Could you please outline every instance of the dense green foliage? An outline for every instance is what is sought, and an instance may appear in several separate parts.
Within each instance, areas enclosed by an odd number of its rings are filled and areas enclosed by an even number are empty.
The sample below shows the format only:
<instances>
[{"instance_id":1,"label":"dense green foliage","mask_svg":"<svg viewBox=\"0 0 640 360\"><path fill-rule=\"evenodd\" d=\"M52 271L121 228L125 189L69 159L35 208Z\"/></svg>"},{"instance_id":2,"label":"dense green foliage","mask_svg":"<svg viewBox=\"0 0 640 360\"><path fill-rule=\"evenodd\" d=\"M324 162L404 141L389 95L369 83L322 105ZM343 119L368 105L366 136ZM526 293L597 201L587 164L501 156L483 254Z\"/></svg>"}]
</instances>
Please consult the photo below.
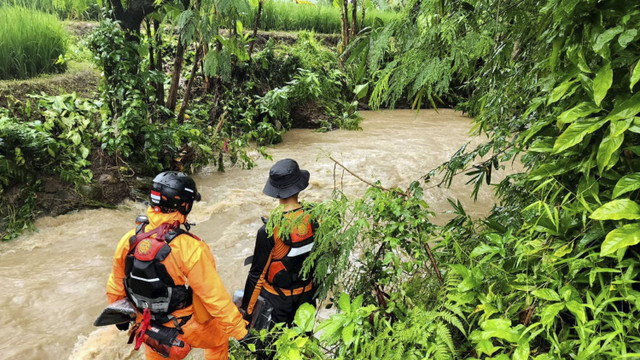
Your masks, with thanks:
<instances>
[{"instance_id":1,"label":"dense green foliage","mask_svg":"<svg viewBox=\"0 0 640 360\"><path fill-rule=\"evenodd\" d=\"M2 192L15 194L4 199L0 227L3 237L11 237L26 225L37 211L33 202L34 194L41 189L41 176L54 176L77 186L91 181L88 159L97 157L119 171L121 176L151 175L163 169L175 169L192 172L211 162L221 170L229 163L252 167L254 160L246 154L255 143L259 152L266 156L262 146L280 142L284 132L295 126L327 130L339 127L357 129L359 123L352 85L333 51L317 42L311 33L301 33L297 42L291 45L277 45L272 41L248 58L249 36L243 34L241 22L235 23L239 34L214 35L210 42L199 40L218 31L204 9L179 11L169 7L160 26L176 28L176 34L159 29L160 38L124 32L117 23L107 17L86 41L97 66L103 73L96 101L85 101L74 97L38 98L38 111L32 110L32 102L11 104L2 123L0 138L4 166L7 170L2 180ZM40 125L42 116L59 112L61 105L69 119L62 121L71 127L54 130ZM181 78L191 85L176 88L176 102L171 109L164 84L177 82ZM177 67L173 49L180 45L186 47L183 67ZM239 13L238 8L229 8L227 17L220 14L219 22L229 21ZM155 68L155 61L171 66L173 74ZM203 45L212 49L205 57L195 48ZM159 59L148 56L149 50L157 46ZM78 130L82 130L82 144L77 144ZM64 149L64 155L51 148ZM72 144L59 142L74 139ZM222 45L217 50L214 41ZM38 148L37 143L49 145Z\"/></svg>"},{"instance_id":2,"label":"dense green foliage","mask_svg":"<svg viewBox=\"0 0 640 360\"><path fill-rule=\"evenodd\" d=\"M499 1L411 1L402 20L367 32L351 45L349 63L362 69L355 73L363 87L371 87L371 106L393 105L405 98L419 108L422 101L453 103L475 117L475 133L488 135L489 141L470 151L465 145L452 159L424 177L429 183L442 171L441 185L449 185L453 176L465 171L476 190L491 179L492 172L506 162L521 161L525 171L508 177L495 186L501 201L486 219L471 219L457 201L451 201L456 217L444 227L429 225L425 204L414 203L420 191L417 183L407 190L372 188L361 200L347 200L341 195L316 207L322 222L314 252L321 294L347 292L332 300L339 312L315 326L312 308L300 309L295 328L278 330L276 349L281 358L401 359L450 358L517 359L616 359L640 357L640 289L638 285L640 230L640 150L639 46L640 3L610 0L522 1L513 5ZM428 265L429 250L418 245L432 243L434 248Z\"/></svg>"},{"instance_id":3,"label":"dense green foliage","mask_svg":"<svg viewBox=\"0 0 640 360\"><path fill-rule=\"evenodd\" d=\"M20 7L6 6L0 6L0 79L16 79L32 77L39 74L59 72L65 69L64 65L57 61L65 54L67 46L67 36L60 22L53 16Z\"/></svg>"},{"instance_id":4,"label":"dense green foliage","mask_svg":"<svg viewBox=\"0 0 640 360\"><path fill-rule=\"evenodd\" d=\"M324 5L298 4L294 2L276 1L266 1L263 6L262 13L260 20L260 29L267 30L290 31L305 30L314 31L320 33L340 33L341 29L341 23L340 10L333 6ZM374 8L366 10L364 26L370 26L378 19L382 20L385 24L399 17L396 13L389 11L381 11ZM252 7L250 12L242 17L242 22L248 26L254 24L257 11L257 7ZM358 13L358 22L361 22L361 13Z\"/></svg>"},{"instance_id":5,"label":"dense green foliage","mask_svg":"<svg viewBox=\"0 0 640 360\"><path fill-rule=\"evenodd\" d=\"M25 106L22 112L12 113L4 109L0 116L0 202L1 214L5 219L7 228L0 232L0 239L5 240L11 237L28 225L34 214L34 196L40 181L47 176L56 176L67 182L78 185L88 183L92 178L88 158L93 145L92 139L98 114L98 108L94 102L80 99L73 95L63 95L54 97L38 96ZM10 202L8 190L20 192L18 201ZM25 184L24 189L11 188L20 184Z\"/></svg>"}]
</instances>

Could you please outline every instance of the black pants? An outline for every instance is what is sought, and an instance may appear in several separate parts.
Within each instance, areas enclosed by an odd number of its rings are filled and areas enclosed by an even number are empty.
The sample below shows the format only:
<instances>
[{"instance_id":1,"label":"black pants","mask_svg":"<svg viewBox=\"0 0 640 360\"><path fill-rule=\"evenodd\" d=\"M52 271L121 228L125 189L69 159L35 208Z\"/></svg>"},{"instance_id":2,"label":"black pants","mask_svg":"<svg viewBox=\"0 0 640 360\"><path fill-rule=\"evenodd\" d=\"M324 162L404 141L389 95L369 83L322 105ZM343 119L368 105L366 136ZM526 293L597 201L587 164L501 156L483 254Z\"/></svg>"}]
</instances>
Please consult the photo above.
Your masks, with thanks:
<instances>
[{"instance_id":1,"label":"black pants","mask_svg":"<svg viewBox=\"0 0 640 360\"><path fill-rule=\"evenodd\" d=\"M288 296L284 297L280 295L275 295L263 289L262 288L260 295L273 306L272 319L273 323L285 323L289 326L292 326L296 312L301 305L305 303L308 303L316 307L316 300L314 296L315 290L312 290L298 295ZM275 354L275 350L266 350L272 343L274 339L267 339L264 344L259 344L257 353L258 355L257 359L262 360L269 360L274 358Z\"/></svg>"}]
</instances>

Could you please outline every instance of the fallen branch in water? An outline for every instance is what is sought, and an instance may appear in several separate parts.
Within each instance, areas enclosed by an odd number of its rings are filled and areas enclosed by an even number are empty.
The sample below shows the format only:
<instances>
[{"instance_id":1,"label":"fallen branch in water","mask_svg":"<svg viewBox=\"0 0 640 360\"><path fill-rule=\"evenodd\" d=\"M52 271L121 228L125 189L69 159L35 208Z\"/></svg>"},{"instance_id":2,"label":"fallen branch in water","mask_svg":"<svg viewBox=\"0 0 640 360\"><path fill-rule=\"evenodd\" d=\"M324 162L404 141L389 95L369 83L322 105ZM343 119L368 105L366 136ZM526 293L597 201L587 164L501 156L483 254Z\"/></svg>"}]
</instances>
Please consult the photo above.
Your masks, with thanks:
<instances>
[{"instance_id":1,"label":"fallen branch in water","mask_svg":"<svg viewBox=\"0 0 640 360\"><path fill-rule=\"evenodd\" d=\"M393 190L382 186L378 184L373 183L363 178L352 171L331 156L329 155L327 157L335 163L334 168L335 170L335 165L337 165L344 169L347 172L362 182L372 187L374 187L387 192ZM408 194L398 189L400 195L407 196L408 196ZM335 183L334 186L335 188Z\"/></svg>"}]
</instances>

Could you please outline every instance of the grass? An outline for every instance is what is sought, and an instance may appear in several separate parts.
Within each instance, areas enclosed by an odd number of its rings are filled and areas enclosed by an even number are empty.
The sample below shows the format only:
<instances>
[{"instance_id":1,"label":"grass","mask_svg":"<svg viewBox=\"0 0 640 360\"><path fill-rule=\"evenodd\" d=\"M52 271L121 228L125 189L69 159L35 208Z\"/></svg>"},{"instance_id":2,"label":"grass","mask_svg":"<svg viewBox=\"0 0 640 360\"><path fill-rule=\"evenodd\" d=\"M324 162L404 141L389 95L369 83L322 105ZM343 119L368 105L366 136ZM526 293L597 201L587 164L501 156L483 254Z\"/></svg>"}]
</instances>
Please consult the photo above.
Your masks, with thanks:
<instances>
[{"instance_id":1,"label":"grass","mask_svg":"<svg viewBox=\"0 0 640 360\"><path fill-rule=\"evenodd\" d=\"M265 30L291 31L304 30L314 31L318 33L341 33L341 18L339 9L331 6L323 5L317 5L297 4L293 2L265 1L260 22L260 29ZM365 26L370 26L375 18L380 18L385 24L398 16L397 13L372 9L366 11L365 20ZM246 28L252 28L255 21L257 10L255 6L250 13L243 17L242 21ZM357 17L361 16L360 10Z\"/></svg>"},{"instance_id":2,"label":"grass","mask_svg":"<svg viewBox=\"0 0 640 360\"><path fill-rule=\"evenodd\" d=\"M22 79L32 77L44 73L55 73L64 71L66 65L57 63L59 58L65 54L67 47L67 35L61 23L55 16L21 7L7 6L0 6L0 79Z\"/></svg>"},{"instance_id":3,"label":"grass","mask_svg":"<svg viewBox=\"0 0 640 360\"><path fill-rule=\"evenodd\" d=\"M57 15L60 19L67 20L97 20L99 16L102 0L0 0L0 6L6 5L23 7Z\"/></svg>"}]
</instances>

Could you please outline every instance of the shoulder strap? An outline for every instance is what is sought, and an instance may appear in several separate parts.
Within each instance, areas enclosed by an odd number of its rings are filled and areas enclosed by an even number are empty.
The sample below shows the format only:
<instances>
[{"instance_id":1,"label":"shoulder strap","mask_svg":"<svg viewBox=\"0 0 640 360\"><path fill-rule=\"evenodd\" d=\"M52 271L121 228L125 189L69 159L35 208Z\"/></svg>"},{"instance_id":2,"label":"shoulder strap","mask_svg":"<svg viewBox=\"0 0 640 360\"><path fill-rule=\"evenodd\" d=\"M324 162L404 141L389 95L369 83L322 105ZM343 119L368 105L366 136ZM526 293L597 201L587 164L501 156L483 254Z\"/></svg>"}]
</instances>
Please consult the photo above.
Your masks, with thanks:
<instances>
[{"instance_id":1,"label":"shoulder strap","mask_svg":"<svg viewBox=\"0 0 640 360\"><path fill-rule=\"evenodd\" d=\"M180 235L187 233L187 231L180 228L177 228L172 230L168 233L167 234L164 239L167 244L168 244L173 240Z\"/></svg>"},{"instance_id":2,"label":"shoulder strap","mask_svg":"<svg viewBox=\"0 0 640 360\"><path fill-rule=\"evenodd\" d=\"M201 239L197 236L185 230L180 228L178 228L171 230L164 238L165 242L169 243L177 237L183 234L185 234L199 241L201 241Z\"/></svg>"}]
</instances>

